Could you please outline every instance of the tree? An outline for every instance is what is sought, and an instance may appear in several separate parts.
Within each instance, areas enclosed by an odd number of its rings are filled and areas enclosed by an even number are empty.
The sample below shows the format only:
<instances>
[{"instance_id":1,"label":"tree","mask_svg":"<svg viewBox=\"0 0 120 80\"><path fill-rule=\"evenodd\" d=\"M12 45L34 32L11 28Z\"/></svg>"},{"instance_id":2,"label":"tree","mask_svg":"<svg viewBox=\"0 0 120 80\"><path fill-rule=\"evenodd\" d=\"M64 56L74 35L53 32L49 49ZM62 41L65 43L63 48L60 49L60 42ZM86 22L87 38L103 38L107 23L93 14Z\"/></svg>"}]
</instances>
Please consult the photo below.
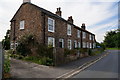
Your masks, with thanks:
<instances>
[{"instance_id":1,"label":"tree","mask_svg":"<svg viewBox=\"0 0 120 80\"><path fill-rule=\"evenodd\" d=\"M107 34L106 34L104 42L105 46L111 48L120 47L120 40L119 42L120 36L120 30L118 29L116 30L107 32Z\"/></svg>"},{"instance_id":2,"label":"tree","mask_svg":"<svg viewBox=\"0 0 120 80\"><path fill-rule=\"evenodd\" d=\"M3 47L5 50L9 50L10 48L10 30L7 30L6 34L5 39L2 40Z\"/></svg>"}]
</instances>

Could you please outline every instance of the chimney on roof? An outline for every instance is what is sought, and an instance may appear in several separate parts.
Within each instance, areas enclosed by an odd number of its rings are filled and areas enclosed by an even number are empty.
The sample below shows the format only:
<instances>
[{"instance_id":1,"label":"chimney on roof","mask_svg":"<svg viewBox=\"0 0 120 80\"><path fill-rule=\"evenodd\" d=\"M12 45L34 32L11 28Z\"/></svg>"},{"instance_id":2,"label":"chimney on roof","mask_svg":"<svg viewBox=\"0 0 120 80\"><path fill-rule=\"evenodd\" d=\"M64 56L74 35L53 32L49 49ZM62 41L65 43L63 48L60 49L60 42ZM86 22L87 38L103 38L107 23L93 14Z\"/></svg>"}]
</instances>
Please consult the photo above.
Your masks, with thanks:
<instances>
[{"instance_id":1,"label":"chimney on roof","mask_svg":"<svg viewBox=\"0 0 120 80\"><path fill-rule=\"evenodd\" d=\"M68 16L68 21L73 24L73 20L71 15L69 18Z\"/></svg>"},{"instance_id":2,"label":"chimney on roof","mask_svg":"<svg viewBox=\"0 0 120 80\"><path fill-rule=\"evenodd\" d=\"M31 0L23 0L23 3L27 3L27 2L31 3Z\"/></svg>"},{"instance_id":3,"label":"chimney on roof","mask_svg":"<svg viewBox=\"0 0 120 80\"><path fill-rule=\"evenodd\" d=\"M61 17L62 16L62 12L60 6L58 9L57 7L56 15L60 16Z\"/></svg>"},{"instance_id":4,"label":"chimney on roof","mask_svg":"<svg viewBox=\"0 0 120 80\"><path fill-rule=\"evenodd\" d=\"M82 23L82 24L81 28L85 30L86 28L85 23Z\"/></svg>"}]
</instances>

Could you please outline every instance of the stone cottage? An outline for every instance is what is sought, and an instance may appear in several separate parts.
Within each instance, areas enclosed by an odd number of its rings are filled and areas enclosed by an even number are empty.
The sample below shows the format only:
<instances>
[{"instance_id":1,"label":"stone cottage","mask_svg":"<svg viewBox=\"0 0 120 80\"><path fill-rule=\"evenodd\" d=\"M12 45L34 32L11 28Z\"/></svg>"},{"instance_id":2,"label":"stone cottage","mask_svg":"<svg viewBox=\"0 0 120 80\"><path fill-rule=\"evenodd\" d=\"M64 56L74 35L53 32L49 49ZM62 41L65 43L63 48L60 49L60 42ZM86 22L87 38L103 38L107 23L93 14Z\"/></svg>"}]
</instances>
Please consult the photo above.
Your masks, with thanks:
<instances>
[{"instance_id":1,"label":"stone cottage","mask_svg":"<svg viewBox=\"0 0 120 80\"><path fill-rule=\"evenodd\" d=\"M37 6L37 5L31 3L30 0L24 0L22 4L13 17L10 22L11 22L11 39L10 37L11 44L11 48L15 48L18 40L19 40L21 36L29 33L34 34L38 42L41 43L48 45L52 45L55 49L56 47L56 52L58 52L59 53L61 49L68 48L68 49L81 48L95 48L96 41L95 39L95 35L92 33L86 30L86 27L84 23L81 26L81 28L75 25L74 26L74 21L72 17L73 16L68 17L68 20L63 19L62 16L62 12L60 7L58 8L55 14L49 11Z\"/></svg>"}]
</instances>

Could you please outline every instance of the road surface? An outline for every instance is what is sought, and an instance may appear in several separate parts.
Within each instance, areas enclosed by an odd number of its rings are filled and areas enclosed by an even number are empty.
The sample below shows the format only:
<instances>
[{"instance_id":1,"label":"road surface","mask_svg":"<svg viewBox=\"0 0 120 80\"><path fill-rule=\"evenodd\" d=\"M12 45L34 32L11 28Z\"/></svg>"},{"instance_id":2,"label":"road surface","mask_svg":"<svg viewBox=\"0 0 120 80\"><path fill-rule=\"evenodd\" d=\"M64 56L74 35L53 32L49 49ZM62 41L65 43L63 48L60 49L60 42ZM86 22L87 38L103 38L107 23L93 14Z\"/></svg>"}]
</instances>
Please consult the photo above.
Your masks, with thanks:
<instances>
[{"instance_id":1,"label":"road surface","mask_svg":"<svg viewBox=\"0 0 120 80\"><path fill-rule=\"evenodd\" d=\"M105 57L96 63L89 67L83 71L79 73L78 74L73 76L72 78L118 78L118 57L119 57L119 60L120 58L120 56L119 56L117 55L119 54L120 55L120 51L120 50L109 50L110 54L109 54Z\"/></svg>"}]
</instances>

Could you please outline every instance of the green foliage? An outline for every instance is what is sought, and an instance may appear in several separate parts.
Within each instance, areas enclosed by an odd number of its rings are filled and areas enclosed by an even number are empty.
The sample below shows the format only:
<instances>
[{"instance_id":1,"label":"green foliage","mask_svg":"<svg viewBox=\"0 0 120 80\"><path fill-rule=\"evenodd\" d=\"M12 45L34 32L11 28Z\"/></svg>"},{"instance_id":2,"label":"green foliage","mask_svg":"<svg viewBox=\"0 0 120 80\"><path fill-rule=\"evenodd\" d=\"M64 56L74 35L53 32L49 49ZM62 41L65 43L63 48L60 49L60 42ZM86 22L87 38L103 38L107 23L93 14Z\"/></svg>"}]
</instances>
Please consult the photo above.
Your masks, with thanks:
<instances>
[{"instance_id":1,"label":"green foliage","mask_svg":"<svg viewBox=\"0 0 120 80\"><path fill-rule=\"evenodd\" d=\"M41 57L46 57L53 58L53 47L49 47L45 45L41 44L38 44L37 51L38 55Z\"/></svg>"},{"instance_id":2,"label":"green foliage","mask_svg":"<svg viewBox=\"0 0 120 80\"><path fill-rule=\"evenodd\" d=\"M114 47L118 48L116 47L120 48L120 44L119 44L120 42L119 38L120 40L120 30L118 29L119 30L111 31L107 32L106 36L105 37L104 44L105 42L106 47L111 48L116 48Z\"/></svg>"},{"instance_id":3,"label":"green foliage","mask_svg":"<svg viewBox=\"0 0 120 80\"><path fill-rule=\"evenodd\" d=\"M11 49L10 48L10 35L9 37L10 33L10 30L7 30L6 34L5 39L2 40L2 44L4 49L7 50Z\"/></svg>"},{"instance_id":4,"label":"green foliage","mask_svg":"<svg viewBox=\"0 0 120 80\"><path fill-rule=\"evenodd\" d=\"M35 46L33 45L34 43L34 39L33 35L29 34L31 35L26 35L21 38L18 42L19 43L16 49L17 53L23 56L26 56L32 53L31 50L31 46Z\"/></svg>"},{"instance_id":5,"label":"green foliage","mask_svg":"<svg viewBox=\"0 0 120 80\"><path fill-rule=\"evenodd\" d=\"M6 59L4 62L4 71L5 73L9 73L10 69L10 60Z\"/></svg>"},{"instance_id":6,"label":"green foliage","mask_svg":"<svg viewBox=\"0 0 120 80\"><path fill-rule=\"evenodd\" d=\"M76 53L76 49L72 49L72 50L65 48L64 51L64 56L66 57L68 55L76 55L77 51Z\"/></svg>"},{"instance_id":7,"label":"green foliage","mask_svg":"<svg viewBox=\"0 0 120 80\"><path fill-rule=\"evenodd\" d=\"M92 50L90 49L88 49L88 55L92 56Z\"/></svg>"},{"instance_id":8,"label":"green foliage","mask_svg":"<svg viewBox=\"0 0 120 80\"><path fill-rule=\"evenodd\" d=\"M82 53L83 54L89 50L86 48L81 48L79 49L80 53Z\"/></svg>"}]
</instances>

